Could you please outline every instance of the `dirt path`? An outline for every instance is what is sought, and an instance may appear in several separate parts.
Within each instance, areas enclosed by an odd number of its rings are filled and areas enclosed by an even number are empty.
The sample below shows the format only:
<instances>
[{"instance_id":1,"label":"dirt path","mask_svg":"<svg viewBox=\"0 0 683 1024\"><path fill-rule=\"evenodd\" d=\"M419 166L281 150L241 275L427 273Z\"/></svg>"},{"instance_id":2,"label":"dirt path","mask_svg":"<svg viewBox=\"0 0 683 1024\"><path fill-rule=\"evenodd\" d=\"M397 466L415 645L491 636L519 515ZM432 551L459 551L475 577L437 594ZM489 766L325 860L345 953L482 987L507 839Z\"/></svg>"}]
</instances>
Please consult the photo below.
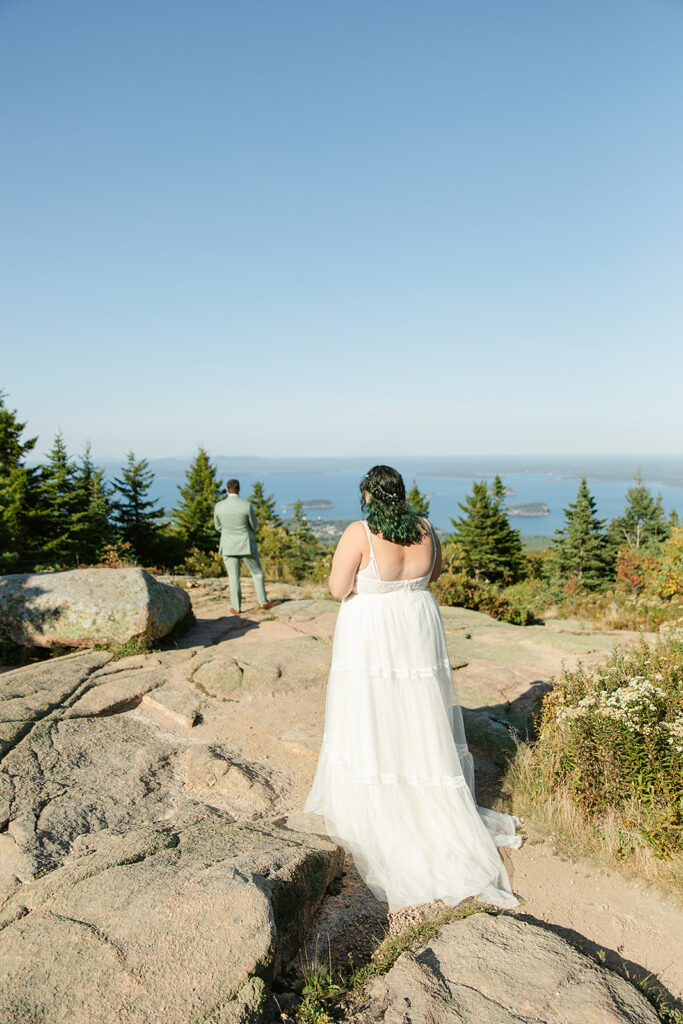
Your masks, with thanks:
<instances>
[{"instance_id":1,"label":"dirt path","mask_svg":"<svg viewBox=\"0 0 683 1024\"><path fill-rule=\"evenodd\" d=\"M322 819L303 815L301 810L313 777L323 730L326 671L337 607L312 588L270 587L272 595L307 600L286 601L270 614L247 610L239 620L228 615L227 593L222 582L190 590L199 622L181 645L196 659L207 655L201 648L213 644L217 657L230 652L248 666L257 654L288 649L274 684L240 689L220 699L212 699L202 722L191 731L198 740L218 739L236 744L249 757L268 766L280 780L279 812L291 828L321 832ZM551 841L523 822L524 844L519 851L501 851L520 905L516 915L551 926L584 951L600 957L609 966L625 966L637 979L651 974L675 999L683 999L683 916L680 906L642 883L582 861L563 860ZM634 642L637 635L593 632L579 622L552 623L526 630L458 609L450 609L443 615L453 662L464 666L457 672L465 706L480 709L492 708L496 716L514 722L562 665L603 658L615 641ZM344 962L349 951L358 959L368 953L387 928L386 911L366 889L349 860L339 893L328 896L303 956L314 957L316 948ZM490 806L495 800L499 774L494 765L479 758L476 765L479 801ZM310 647L315 641L318 661L306 674L297 650L310 659ZM188 678L182 655L176 671Z\"/></svg>"}]
</instances>

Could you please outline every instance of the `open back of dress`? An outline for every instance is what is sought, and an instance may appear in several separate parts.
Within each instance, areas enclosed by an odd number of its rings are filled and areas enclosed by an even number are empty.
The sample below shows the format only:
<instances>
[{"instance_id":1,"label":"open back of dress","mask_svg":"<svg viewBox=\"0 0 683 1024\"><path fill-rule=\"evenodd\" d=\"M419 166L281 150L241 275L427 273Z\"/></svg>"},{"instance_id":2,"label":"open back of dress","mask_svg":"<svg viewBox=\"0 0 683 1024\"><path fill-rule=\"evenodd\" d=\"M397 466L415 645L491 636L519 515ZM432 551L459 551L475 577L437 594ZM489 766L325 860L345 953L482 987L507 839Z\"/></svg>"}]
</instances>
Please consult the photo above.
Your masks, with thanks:
<instances>
[{"instance_id":1,"label":"open back of dress","mask_svg":"<svg viewBox=\"0 0 683 1024\"><path fill-rule=\"evenodd\" d=\"M477 807L474 796L473 761L466 744L460 704L452 701L452 673L439 609L428 587L431 571L416 579L385 581L380 578L369 532L371 555L369 564L356 574L353 592L342 601L336 625L326 702L325 731L316 774L304 811L323 814L329 836L351 853L361 875L378 899L388 902L391 911L440 899L452 906L471 895L505 908L517 905L496 845L520 846L515 833L516 818Z\"/></svg>"}]
</instances>

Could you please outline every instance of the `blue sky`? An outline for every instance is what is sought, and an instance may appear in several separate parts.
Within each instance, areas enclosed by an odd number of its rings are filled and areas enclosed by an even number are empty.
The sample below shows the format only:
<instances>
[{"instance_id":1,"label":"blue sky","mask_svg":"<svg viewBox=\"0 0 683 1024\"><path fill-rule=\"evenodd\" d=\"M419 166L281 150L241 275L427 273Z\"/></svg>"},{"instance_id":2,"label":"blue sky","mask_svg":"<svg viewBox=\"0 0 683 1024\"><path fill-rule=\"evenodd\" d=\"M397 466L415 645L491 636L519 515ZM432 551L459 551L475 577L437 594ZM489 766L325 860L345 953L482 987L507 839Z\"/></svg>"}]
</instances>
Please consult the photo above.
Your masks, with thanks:
<instances>
[{"instance_id":1,"label":"blue sky","mask_svg":"<svg viewBox=\"0 0 683 1024\"><path fill-rule=\"evenodd\" d=\"M235 2L228 0L0 0L0 278L1 386L46 450L59 427L74 452L89 438L96 455L187 455L202 443L214 454L305 455L532 453L536 452L679 453L683 452L683 203L683 3L672 0L469 0L343 0Z\"/></svg>"}]
</instances>

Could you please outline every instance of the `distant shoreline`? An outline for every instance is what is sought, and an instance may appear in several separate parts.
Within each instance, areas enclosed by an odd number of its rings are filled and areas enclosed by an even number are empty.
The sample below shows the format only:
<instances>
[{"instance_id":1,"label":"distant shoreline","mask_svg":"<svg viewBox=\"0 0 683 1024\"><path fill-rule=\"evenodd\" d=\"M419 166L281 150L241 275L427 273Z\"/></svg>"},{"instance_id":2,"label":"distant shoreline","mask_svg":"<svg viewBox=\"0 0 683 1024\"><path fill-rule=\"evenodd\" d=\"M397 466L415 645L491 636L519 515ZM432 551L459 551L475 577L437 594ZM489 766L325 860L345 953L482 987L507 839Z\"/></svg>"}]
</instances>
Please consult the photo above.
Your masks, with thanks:
<instances>
[{"instance_id":1,"label":"distant shoreline","mask_svg":"<svg viewBox=\"0 0 683 1024\"><path fill-rule=\"evenodd\" d=\"M676 455L547 455L424 456L330 457L309 456L291 457L209 455L212 463L216 465L219 477L228 478L241 473L258 478L263 474L283 476L302 475L336 476L341 473L358 473L358 482L365 471L375 462L394 465L411 476L471 480L491 479L497 474L504 478L506 474L539 474L547 477L549 483L564 480L579 480L584 473L588 481L632 482L639 469L644 482L655 489L659 486L683 489L683 453ZM193 455L154 458L146 456L153 472L160 478L182 476L192 461ZM119 458L92 456L96 465L104 468L106 475L118 475L126 460L124 456ZM42 460L40 455L26 461L29 466L39 465ZM146 454L139 447L139 458Z\"/></svg>"},{"instance_id":2,"label":"distant shoreline","mask_svg":"<svg viewBox=\"0 0 683 1024\"><path fill-rule=\"evenodd\" d=\"M303 509L329 509L334 508L334 503L326 499L310 499L301 502ZM295 508L296 502L292 502L284 505L283 507L287 509Z\"/></svg>"}]
</instances>

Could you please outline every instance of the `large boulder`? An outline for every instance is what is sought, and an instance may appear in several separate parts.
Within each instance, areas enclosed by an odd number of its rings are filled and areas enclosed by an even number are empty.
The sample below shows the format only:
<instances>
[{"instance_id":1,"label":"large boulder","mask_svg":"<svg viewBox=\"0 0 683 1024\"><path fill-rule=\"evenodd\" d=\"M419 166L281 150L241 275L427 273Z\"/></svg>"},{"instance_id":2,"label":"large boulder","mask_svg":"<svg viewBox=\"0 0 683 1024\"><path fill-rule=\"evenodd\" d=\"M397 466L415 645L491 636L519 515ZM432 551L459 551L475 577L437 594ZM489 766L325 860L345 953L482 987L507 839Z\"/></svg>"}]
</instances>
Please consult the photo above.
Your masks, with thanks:
<instances>
[{"instance_id":1,"label":"large boulder","mask_svg":"<svg viewBox=\"0 0 683 1024\"><path fill-rule=\"evenodd\" d=\"M261 1024L274 1016L268 983L297 950L330 883L343 869L343 851L325 839L284 828L278 775L225 742L197 740L191 710L212 700L174 677L159 656L114 661L107 652L77 652L0 675L0 727L7 730L0 766L0 1020L5 1024L141 1024L189 1024Z\"/></svg>"},{"instance_id":2,"label":"large boulder","mask_svg":"<svg viewBox=\"0 0 683 1024\"><path fill-rule=\"evenodd\" d=\"M60 572L0 576L0 636L22 645L46 647L91 647L96 644L120 644L134 638L157 639L167 635L191 610L190 598L184 590L172 584L159 582L144 569L83 569Z\"/></svg>"},{"instance_id":3,"label":"large boulder","mask_svg":"<svg viewBox=\"0 0 683 1024\"><path fill-rule=\"evenodd\" d=\"M25 885L6 901L0 912L0 1019L7 1024L141 1024L164 1024L261 1022L272 1019L266 985L285 961L294 954L326 890L343 866L343 852L323 839L270 826L236 823L220 810L188 803L170 819L123 832L112 829L91 835L89 846L61 867Z\"/></svg>"},{"instance_id":4,"label":"large boulder","mask_svg":"<svg viewBox=\"0 0 683 1024\"><path fill-rule=\"evenodd\" d=\"M370 983L363 1008L344 1019L359 1024L455 1024L602 1024L657 1024L658 1018L651 1006L632 984L603 968L570 946L563 938L547 930L506 915L491 916L482 913L448 924L421 952L403 952L387 975Z\"/></svg>"}]
</instances>

